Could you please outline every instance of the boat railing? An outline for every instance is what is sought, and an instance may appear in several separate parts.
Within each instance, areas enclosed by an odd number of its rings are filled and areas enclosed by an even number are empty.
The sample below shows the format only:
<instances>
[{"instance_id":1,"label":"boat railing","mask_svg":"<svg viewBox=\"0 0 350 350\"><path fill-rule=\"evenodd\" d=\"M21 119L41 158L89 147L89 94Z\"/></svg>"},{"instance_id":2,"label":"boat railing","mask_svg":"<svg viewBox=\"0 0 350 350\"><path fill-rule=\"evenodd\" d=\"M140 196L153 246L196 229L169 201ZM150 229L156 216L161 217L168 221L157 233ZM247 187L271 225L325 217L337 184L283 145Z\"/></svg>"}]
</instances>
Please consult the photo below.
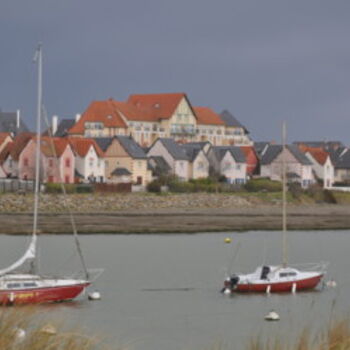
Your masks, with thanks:
<instances>
[{"instance_id":1,"label":"boat railing","mask_svg":"<svg viewBox=\"0 0 350 350\"><path fill-rule=\"evenodd\" d=\"M301 269L304 271L309 271L307 272L315 271L322 272L326 272L326 270L329 264L329 262L320 262L318 263L307 263L293 264L289 265L294 268Z\"/></svg>"}]
</instances>

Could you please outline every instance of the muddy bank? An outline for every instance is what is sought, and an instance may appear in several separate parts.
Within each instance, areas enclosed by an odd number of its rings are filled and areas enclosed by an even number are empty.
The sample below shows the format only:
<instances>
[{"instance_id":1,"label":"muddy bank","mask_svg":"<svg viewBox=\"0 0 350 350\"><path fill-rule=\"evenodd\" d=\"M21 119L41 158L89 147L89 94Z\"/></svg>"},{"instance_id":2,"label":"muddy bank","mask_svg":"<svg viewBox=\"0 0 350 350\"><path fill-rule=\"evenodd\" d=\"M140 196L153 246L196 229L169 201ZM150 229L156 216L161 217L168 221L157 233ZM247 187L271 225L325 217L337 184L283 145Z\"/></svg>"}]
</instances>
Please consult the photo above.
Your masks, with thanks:
<instances>
[{"instance_id":1,"label":"muddy bank","mask_svg":"<svg viewBox=\"0 0 350 350\"><path fill-rule=\"evenodd\" d=\"M74 215L79 233L187 233L221 231L273 230L280 230L282 223L280 208L273 206L259 206L247 208L222 208L178 209L136 210L120 211L116 213L77 213ZM313 230L350 229L350 206L329 205L294 206L288 209L288 229L293 230ZM31 232L32 214L28 213L0 213L0 234L27 234ZM71 229L69 217L66 213L44 213L39 216L39 229L41 233L49 234L70 233Z\"/></svg>"}]
</instances>

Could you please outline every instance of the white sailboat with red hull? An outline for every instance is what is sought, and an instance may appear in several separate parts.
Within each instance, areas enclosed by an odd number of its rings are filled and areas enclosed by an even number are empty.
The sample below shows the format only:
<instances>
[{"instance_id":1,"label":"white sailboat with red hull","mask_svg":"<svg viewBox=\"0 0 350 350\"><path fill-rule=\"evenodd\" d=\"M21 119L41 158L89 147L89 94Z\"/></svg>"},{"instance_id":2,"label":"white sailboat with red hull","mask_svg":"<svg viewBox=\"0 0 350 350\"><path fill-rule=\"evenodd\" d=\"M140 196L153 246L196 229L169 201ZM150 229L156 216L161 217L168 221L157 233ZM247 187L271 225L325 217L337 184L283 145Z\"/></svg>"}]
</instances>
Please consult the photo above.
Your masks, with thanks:
<instances>
[{"instance_id":1,"label":"white sailboat with red hull","mask_svg":"<svg viewBox=\"0 0 350 350\"><path fill-rule=\"evenodd\" d=\"M287 186L286 181L285 145L286 133L285 123L283 126L283 143L282 166L283 188L283 212L282 216L283 220L283 262L279 265L263 265L258 267L253 273L247 274L232 274L225 279L222 292L226 294L230 294L238 292L247 293L275 293L290 292L294 293L297 291L311 290L317 287L325 275L326 271L327 263L312 264L308 264L293 266L288 265L287 258L287 234L286 197Z\"/></svg>"},{"instance_id":2,"label":"white sailboat with red hull","mask_svg":"<svg viewBox=\"0 0 350 350\"><path fill-rule=\"evenodd\" d=\"M70 215L77 251L81 261L84 270L83 277L79 278L71 277L46 276L39 273L37 254L37 229L39 194L40 154L40 135L41 131L40 124L43 109L42 100L42 49L40 44L35 54L35 60L38 64L38 100L37 123L36 148L36 165L33 230L31 241L24 255L8 267L0 270L0 305L6 305L36 303L59 302L74 299L86 289L91 283L90 274L86 267L78 239L74 219L72 215ZM64 186L62 183L62 192L66 195ZM21 271L26 267L28 271L25 272Z\"/></svg>"}]
</instances>

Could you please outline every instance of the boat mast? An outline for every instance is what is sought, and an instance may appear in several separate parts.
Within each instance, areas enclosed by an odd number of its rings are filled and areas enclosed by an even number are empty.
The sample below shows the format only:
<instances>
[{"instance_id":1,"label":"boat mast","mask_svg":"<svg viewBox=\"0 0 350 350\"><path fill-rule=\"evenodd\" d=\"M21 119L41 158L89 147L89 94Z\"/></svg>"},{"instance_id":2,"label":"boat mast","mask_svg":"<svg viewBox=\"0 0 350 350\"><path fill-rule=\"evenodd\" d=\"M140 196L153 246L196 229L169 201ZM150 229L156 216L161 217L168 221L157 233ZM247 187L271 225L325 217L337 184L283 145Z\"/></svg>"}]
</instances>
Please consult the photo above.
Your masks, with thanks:
<instances>
[{"instance_id":1,"label":"boat mast","mask_svg":"<svg viewBox=\"0 0 350 350\"><path fill-rule=\"evenodd\" d=\"M282 125L282 188L282 195L283 193L282 200L282 221L283 243L283 266L286 267L287 265L288 256L287 245L287 209L287 201L286 194L287 196L286 169L286 122L284 121Z\"/></svg>"},{"instance_id":2,"label":"boat mast","mask_svg":"<svg viewBox=\"0 0 350 350\"><path fill-rule=\"evenodd\" d=\"M39 195L40 189L40 154L41 132L41 125L42 103L42 46L43 45L39 44L36 51L35 55L34 60L38 65L38 86L37 91L38 95L37 100L37 108L36 131L36 139L35 162L35 178L34 201L34 207L33 230L33 238L35 241L37 236L38 216ZM37 260L35 259L32 264L32 271L37 274L38 267Z\"/></svg>"}]
</instances>

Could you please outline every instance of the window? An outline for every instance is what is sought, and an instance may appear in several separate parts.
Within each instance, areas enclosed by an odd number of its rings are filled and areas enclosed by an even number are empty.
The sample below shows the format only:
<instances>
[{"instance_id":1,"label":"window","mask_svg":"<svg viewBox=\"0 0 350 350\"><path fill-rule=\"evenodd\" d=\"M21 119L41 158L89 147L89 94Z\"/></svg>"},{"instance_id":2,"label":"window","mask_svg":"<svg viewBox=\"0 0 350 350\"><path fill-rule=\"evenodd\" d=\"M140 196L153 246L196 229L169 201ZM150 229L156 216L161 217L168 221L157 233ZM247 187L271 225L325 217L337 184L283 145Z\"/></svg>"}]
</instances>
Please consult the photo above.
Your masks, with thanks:
<instances>
[{"instance_id":1,"label":"window","mask_svg":"<svg viewBox=\"0 0 350 350\"><path fill-rule=\"evenodd\" d=\"M141 185L142 183L142 178L143 177L139 176L137 178L137 185Z\"/></svg>"},{"instance_id":2,"label":"window","mask_svg":"<svg viewBox=\"0 0 350 350\"><path fill-rule=\"evenodd\" d=\"M70 160L71 159L67 158L65 160L65 166L68 168L70 168Z\"/></svg>"},{"instance_id":3,"label":"window","mask_svg":"<svg viewBox=\"0 0 350 350\"><path fill-rule=\"evenodd\" d=\"M236 170L240 170L241 169L241 165L239 164L236 165Z\"/></svg>"},{"instance_id":4,"label":"window","mask_svg":"<svg viewBox=\"0 0 350 350\"><path fill-rule=\"evenodd\" d=\"M22 286L27 287L37 287L37 284L34 282L26 282L22 284L24 285Z\"/></svg>"},{"instance_id":5,"label":"window","mask_svg":"<svg viewBox=\"0 0 350 350\"><path fill-rule=\"evenodd\" d=\"M94 159L93 158L89 158L89 166L92 167L94 166Z\"/></svg>"},{"instance_id":6,"label":"window","mask_svg":"<svg viewBox=\"0 0 350 350\"><path fill-rule=\"evenodd\" d=\"M7 286L7 288L11 289L20 288L21 286L21 284L19 283L8 283Z\"/></svg>"},{"instance_id":7,"label":"window","mask_svg":"<svg viewBox=\"0 0 350 350\"><path fill-rule=\"evenodd\" d=\"M137 162L139 168L143 167L142 166L142 162L140 161Z\"/></svg>"},{"instance_id":8,"label":"window","mask_svg":"<svg viewBox=\"0 0 350 350\"><path fill-rule=\"evenodd\" d=\"M282 272L278 275L281 277L290 277L298 275L295 273L297 272Z\"/></svg>"}]
</instances>

